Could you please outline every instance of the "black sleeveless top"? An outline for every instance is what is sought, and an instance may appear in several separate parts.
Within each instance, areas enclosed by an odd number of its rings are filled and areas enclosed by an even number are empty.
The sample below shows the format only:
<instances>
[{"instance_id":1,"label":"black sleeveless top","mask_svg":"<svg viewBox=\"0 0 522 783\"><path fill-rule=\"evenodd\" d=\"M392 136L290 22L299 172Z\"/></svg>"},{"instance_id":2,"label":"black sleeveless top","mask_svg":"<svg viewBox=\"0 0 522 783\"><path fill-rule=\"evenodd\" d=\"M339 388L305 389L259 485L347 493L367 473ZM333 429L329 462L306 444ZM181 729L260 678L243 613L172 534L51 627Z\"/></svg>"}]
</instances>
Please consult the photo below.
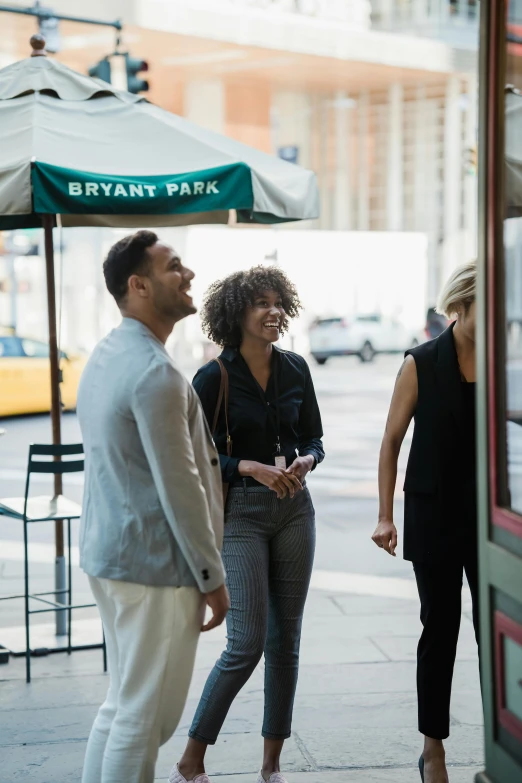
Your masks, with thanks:
<instances>
[{"instance_id":1,"label":"black sleeveless top","mask_svg":"<svg viewBox=\"0 0 522 783\"><path fill-rule=\"evenodd\" d=\"M463 460L463 481L465 489L465 493L471 493L474 501L476 501L476 388L476 384L467 382L464 379L461 383L462 401L462 410L463 414L462 423L462 431L463 435L461 456Z\"/></svg>"},{"instance_id":2,"label":"black sleeveless top","mask_svg":"<svg viewBox=\"0 0 522 783\"><path fill-rule=\"evenodd\" d=\"M415 359L418 382L418 399L414 417L414 433L405 477L404 558L416 562L426 562L454 557L461 558L464 548L476 545L477 510L476 501L475 383L465 383L461 375L451 326L437 338L408 351Z\"/></svg>"}]
</instances>

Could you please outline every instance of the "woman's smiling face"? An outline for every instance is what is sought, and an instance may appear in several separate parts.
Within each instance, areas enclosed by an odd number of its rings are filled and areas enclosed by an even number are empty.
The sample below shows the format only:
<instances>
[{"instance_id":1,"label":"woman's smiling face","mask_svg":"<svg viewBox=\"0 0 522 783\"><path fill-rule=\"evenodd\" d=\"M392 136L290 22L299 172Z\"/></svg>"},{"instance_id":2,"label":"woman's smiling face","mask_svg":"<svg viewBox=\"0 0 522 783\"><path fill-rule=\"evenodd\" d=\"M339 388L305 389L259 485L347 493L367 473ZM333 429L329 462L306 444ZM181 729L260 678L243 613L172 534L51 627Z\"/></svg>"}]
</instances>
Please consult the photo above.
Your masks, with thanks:
<instances>
[{"instance_id":1,"label":"woman's smiling face","mask_svg":"<svg viewBox=\"0 0 522 783\"><path fill-rule=\"evenodd\" d=\"M243 337L247 336L254 339L261 340L267 343L277 342L280 337L280 331L284 321L286 314L284 310L281 295L276 291L268 290L260 292L255 298L252 305L246 308L243 319L242 327Z\"/></svg>"}]
</instances>

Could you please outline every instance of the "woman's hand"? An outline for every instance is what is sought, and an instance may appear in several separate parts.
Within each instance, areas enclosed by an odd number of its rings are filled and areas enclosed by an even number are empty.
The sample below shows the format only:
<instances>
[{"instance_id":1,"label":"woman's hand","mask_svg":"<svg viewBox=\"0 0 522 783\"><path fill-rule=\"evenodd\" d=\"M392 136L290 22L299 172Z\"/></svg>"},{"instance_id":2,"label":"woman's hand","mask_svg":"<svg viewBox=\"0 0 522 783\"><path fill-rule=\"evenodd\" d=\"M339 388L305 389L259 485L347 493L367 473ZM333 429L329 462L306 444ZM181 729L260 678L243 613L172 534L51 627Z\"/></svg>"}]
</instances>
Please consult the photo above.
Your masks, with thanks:
<instances>
[{"instance_id":1,"label":"woman's hand","mask_svg":"<svg viewBox=\"0 0 522 783\"><path fill-rule=\"evenodd\" d=\"M383 519L379 521L376 529L372 536L372 539L378 547L382 548L391 555L395 557L395 550L397 546L397 530L392 520Z\"/></svg>"},{"instance_id":2,"label":"woman's hand","mask_svg":"<svg viewBox=\"0 0 522 783\"><path fill-rule=\"evenodd\" d=\"M312 470L315 461L313 455L307 455L305 456L297 457L292 464L286 471L287 475L292 475L297 477L302 484L307 474Z\"/></svg>"},{"instance_id":3,"label":"woman's hand","mask_svg":"<svg viewBox=\"0 0 522 783\"><path fill-rule=\"evenodd\" d=\"M269 488L277 494L278 499L282 499L289 494L292 499L297 491L302 490L302 486L300 480L294 474L288 474L286 470L273 466L251 461L241 460L238 467L240 475L245 476L250 476L260 483Z\"/></svg>"}]
</instances>

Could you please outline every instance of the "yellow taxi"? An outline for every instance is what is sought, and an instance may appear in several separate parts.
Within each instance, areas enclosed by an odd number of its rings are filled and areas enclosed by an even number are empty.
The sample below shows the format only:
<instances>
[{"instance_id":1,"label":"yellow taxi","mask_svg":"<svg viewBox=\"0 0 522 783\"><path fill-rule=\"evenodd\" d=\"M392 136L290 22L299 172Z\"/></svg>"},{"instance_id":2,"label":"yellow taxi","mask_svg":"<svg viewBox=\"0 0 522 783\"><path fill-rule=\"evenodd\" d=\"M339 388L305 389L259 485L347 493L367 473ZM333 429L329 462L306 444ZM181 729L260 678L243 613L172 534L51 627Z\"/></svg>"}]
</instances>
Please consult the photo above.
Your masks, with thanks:
<instances>
[{"instance_id":1,"label":"yellow taxi","mask_svg":"<svg viewBox=\"0 0 522 783\"><path fill-rule=\"evenodd\" d=\"M49 412L51 405L49 347L47 343L7 333L0 333L0 416L12 416L16 415ZM74 410L76 406L77 392L80 377L87 359L81 356L71 356L61 352L60 366L63 374L63 381L60 385L62 406L64 410Z\"/></svg>"}]
</instances>

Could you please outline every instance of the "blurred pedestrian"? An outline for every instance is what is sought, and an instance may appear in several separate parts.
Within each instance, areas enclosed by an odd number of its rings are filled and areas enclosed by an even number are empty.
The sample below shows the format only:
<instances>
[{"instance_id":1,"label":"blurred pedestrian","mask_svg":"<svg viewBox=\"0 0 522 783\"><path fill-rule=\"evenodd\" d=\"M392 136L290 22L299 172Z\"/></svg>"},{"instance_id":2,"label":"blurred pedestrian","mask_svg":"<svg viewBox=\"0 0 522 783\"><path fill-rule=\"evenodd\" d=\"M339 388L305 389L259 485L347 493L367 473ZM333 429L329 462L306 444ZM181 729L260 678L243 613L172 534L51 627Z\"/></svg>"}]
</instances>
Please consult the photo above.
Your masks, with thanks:
<instances>
[{"instance_id":1,"label":"blurred pedestrian","mask_svg":"<svg viewBox=\"0 0 522 783\"><path fill-rule=\"evenodd\" d=\"M203 309L203 325L208 337L224 349L219 357L225 375L215 360L201 369L193 380L211 428L216 418L215 438L220 456L223 481L230 484L226 507L223 556L232 606L227 617L228 644L208 678L189 733L190 738L184 754L170 775L170 783L209 783L204 764L207 746L215 743L234 698L249 679L264 653L265 665L264 756L258 782L285 783L280 771L280 757L285 739L290 738L294 697L297 681L302 618L312 569L315 544L315 514L305 477L324 457L321 419L308 365L300 355L282 350L275 345L301 307L296 290L281 270L275 267L257 267L220 280L209 289ZM220 390L228 380L229 390L220 404Z\"/></svg>"},{"instance_id":2,"label":"blurred pedestrian","mask_svg":"<svg viewBox=\"0 0 522 783\"><path fill-rule=\"evenodd\" d=\"M229 604L220 552L223 530L222 492L218 456L205 423L197 395L164 349L175 323L196 311L189 290L194 274L184 266L177 254L149 231L140 231L114 244L104 264L105 281L123 316L123 322L96 346L82 377L78 396L78 414L85 446L86 472L80 539L80 564L88 576L99 609L106 637L110 682L107 698L98 713L88 741L82 783L152 783L159 746L168 740L176 729L189 689L199 633L223 622ZM205 603L211 607L214 616L202 630Z\"/></svg>"},{"instance_id":3,"label":"blurred pedestrian","mask_svg":"<svg viewBox=\"0 0 522 783\"><path fill-rule=\"evenodd\" d=\"M441 334L448 327L448 319L442 314L438 313L436 308L430 307L428 310L425 331L428 339L433 339Z\"/></svg>"},{"instance_id":4,"label":"blurred pedestrian","mask_svg":"<svg viewBox=\"0 0 522 783\"><path fill-rule=\"evenodd\" d=\"M456 320L437 338L408 351L397 380L381 450L379 466L379 487L380 505L378 525L372 537L376 545L395 556L397 533L393 520L393 503L399 451L412 417L415 423L405 482L404 558L412 561L420 598L423 629L418 648L417 678L419 729L424 736L424 748L419 764L422 779L427 783L448 783L443 742L449 735L449 716L452 679L461 619L461 591L464 570L471 591L475 634L478 642L478 568L476 482L475 388L475 309L476 265L470 262L453 272L441 294L437 310L449 318L456 315Z\"/></svg>"}]
</instances>

